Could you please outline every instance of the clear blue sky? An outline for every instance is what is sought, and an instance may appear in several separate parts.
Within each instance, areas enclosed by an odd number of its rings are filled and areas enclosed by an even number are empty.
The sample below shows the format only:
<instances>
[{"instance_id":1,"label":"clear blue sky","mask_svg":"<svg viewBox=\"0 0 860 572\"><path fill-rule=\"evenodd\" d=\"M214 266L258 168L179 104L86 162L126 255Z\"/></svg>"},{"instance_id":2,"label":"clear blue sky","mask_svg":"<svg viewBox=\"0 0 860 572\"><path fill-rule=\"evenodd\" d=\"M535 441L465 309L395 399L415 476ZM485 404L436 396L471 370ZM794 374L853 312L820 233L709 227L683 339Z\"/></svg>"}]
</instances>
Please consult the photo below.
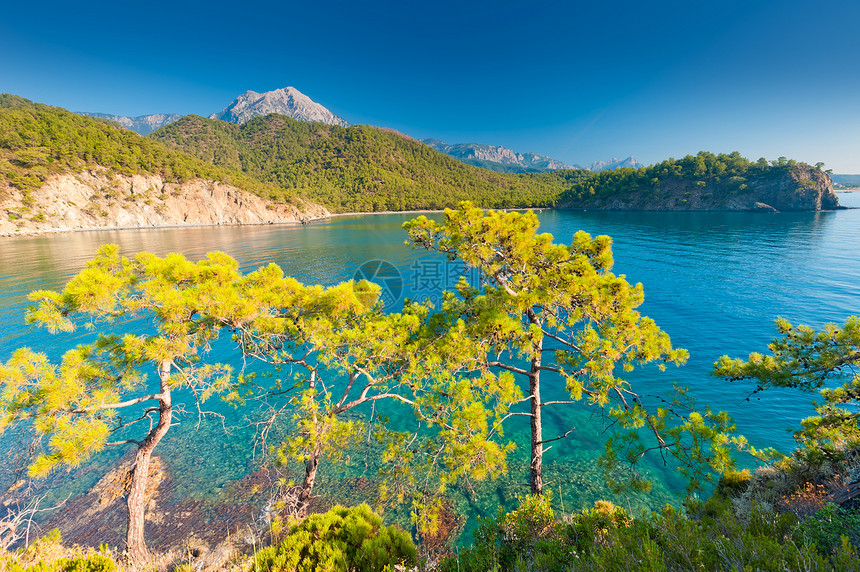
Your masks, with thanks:
<instances>
[{"instance_id":1,"label":"clear blue sky","mask_svg":"<svg viewBox=\"0 0 860 572\"><path fill-rule=\"evenodd\" d=\"M0 22L0 90L77 111L98 111L131 116L163 112L210 114L223 108L240 93L293 86L351 122L391 127L417 138L434 137L450 142L481 142L542 153L573 164L632 154L646 164L703 150L722 152L737 150L752 159L784 156L811 163L822 161L838 173L860 173L860 3L855 0L714 0L702 2L657 0L586 2L538 0L523 2L461 0L426 2L396 1L214 2L54 2L6 2Z\"/></svg>"}]
</instances>

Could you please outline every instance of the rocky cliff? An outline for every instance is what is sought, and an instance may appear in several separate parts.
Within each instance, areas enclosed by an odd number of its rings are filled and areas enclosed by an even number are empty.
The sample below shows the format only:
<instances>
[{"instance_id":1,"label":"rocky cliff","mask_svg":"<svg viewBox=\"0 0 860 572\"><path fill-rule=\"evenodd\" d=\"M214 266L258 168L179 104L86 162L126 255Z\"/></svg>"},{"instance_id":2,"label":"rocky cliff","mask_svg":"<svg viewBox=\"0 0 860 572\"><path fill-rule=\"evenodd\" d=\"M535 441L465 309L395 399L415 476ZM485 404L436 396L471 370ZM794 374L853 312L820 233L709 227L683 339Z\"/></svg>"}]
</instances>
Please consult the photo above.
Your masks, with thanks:
<instances>
[{"instance_id":1,"label":"rocky cliff","mask_svg":"<svg viewBox=\"0 0 860 572\"><path fill-rule=\"evenodd\" d=\"M666 211L816 211L841 208L833 188L833 182L825 172L805 164L797 164L751 173L740 184L737 177L709 177L704 179L670 176L661 180L641 181L630 184L629 188L618 190L608 194L597 187L594 193L581 193L577 196L563 195L556 205L560 208L581 208L605 210Z\"/></svg>"},{"instance_id":2,"label":"rocky cliff","mask_svg":"<svg viewBox=\"0 0 860 572\"><path fill-rule=\"evenodd\" d=\"M270 203L257 196L220 182L197 179L179 184L166 182L160 176L144 175L126 176L109 174L104 169L79 173L54 175L27 199L22 193L10 187L0 191L0 235L16 235L63 231L196 225L296 223L325 217L330 214L324 207L303 203L296 205Z\"/></svg>"}]
</instances>

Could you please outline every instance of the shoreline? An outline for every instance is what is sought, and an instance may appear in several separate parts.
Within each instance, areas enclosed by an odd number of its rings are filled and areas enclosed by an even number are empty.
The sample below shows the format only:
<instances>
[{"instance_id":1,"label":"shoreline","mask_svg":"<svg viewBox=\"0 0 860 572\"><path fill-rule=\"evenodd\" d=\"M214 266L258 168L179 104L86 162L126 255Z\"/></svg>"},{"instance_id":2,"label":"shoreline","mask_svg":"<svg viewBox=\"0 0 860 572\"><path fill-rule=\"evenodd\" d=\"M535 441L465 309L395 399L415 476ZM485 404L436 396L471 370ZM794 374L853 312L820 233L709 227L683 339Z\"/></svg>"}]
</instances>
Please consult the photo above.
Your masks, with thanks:
<instances>
[{"instance_id":1,"label":"shoreline","mask_svg":"<svg viewBox=\"0 0 860 572\"><path fill-rule=\"evenodd\" d=\"M353 216L378 215L405 214L416 214L437 213L441 213L445 212L445 209L428 210L424 209L417 210L391 211L368 211L362 212L340 213L333 213L323 218L331 218Z\"/></svg>"},{"instance_id":2,"label":"shoreline","mask_svg":"<svg viewBox=\"0 0 860 572\"><path fill-rule=\"evenodd\" d=\"M113 231L142 230L176 229L187 228L222 227L257 226L299 226L330 218L334 215L319 217L312 217L294 221L247 223L189 223L183 224L175 223L146 226L113 226L80 228L60 227L12 233L5 232L0 234L0 239L5 238L26 237L67 233Z\"/></svg>"},{"instance_id":3,"label":"shoreline","mask_svg":"<svg viewBox=\"0 0 860 572\"><path fill-rule=\"evenodd\" d=\"M338 218L374 215L419 214L429 214L444 213L446 209L417 209L400 211L369 211L342 213L331 213L325 216L313 216L293 221L249 223L175 223L146 226L111 226L78 228L60 227L12 233L6 232L0 232L0 239L9 238L40 236L67 233L113 231L175 229L187 228L257 226L302 226L310 223ZM502 211L522 211L565 210L586 211L590 209L550 207L528 207L522 208L494 209ZM837 193L846 193L860 192L860 188L853 188L833 191ZM826 213L853 208L841 206L833 211L820 211ZM678 211L682 212L724 212L722 211ZM667 211L642 211L646 212L669 212Z\"/></svg>"}]
</instances>

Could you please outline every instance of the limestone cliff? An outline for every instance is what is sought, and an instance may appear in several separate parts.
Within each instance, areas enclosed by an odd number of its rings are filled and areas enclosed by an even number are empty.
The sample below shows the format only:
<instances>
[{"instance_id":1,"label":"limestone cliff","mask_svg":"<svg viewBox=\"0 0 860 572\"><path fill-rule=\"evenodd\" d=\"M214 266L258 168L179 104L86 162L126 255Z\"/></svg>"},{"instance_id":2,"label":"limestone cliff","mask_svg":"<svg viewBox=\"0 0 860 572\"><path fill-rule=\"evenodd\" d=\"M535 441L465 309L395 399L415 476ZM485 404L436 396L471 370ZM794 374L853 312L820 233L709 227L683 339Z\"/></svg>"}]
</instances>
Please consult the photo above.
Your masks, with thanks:
<instances>
[{"instance_id":1,"label":"limestone cliff","mask_svg":"<svg viewBox=\"0 0 860 572\"><path fill-rule=\"evenodd\" d=\"M25 202L24 194L10 187L0 191L0 235L16 235L63 231L197 225L296 223L325 217L330 213L323 207L307 203L295 205L271 203L255 195L223 183L198 179L179 184L166 182L159 176L145 175L112 175L103 170L53 176Z\"/></svg>"},{"instance_id":2,"label":"limestone cliff","mask_svg":"<svg viewBox=\"0 0 860 572\"><path fill-rule=\"evenodd\" d=\"M833 182L825 172L805 164L794 165L752 172L745 178L733 177L710 177L703 179L674 176L646 181L633 180L629 186L610 193L602 192L598 187L593 194L563 195L556 205L560 208L578 208L602 210L663 211L811 211L829 210L841 208L833 188Z\"/></svg>"}]
</instances>

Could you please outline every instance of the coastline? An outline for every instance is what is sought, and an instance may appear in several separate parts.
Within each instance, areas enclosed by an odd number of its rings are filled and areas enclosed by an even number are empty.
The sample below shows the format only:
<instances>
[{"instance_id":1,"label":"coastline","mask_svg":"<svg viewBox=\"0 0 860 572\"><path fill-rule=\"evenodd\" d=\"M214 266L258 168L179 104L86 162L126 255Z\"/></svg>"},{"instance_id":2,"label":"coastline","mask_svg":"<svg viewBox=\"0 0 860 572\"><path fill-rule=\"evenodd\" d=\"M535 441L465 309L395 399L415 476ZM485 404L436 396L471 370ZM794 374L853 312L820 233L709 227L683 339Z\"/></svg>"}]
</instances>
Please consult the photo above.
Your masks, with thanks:
<instances>
[{"instance_id":1,"label":"coastline","mask_svg":"<svg viewBox=\"0 0 860 572\"><path fill-rule=\"evenodd\" d=\"M445 209L425 210L420 210L389 211L369 211L361 212L339 213L333 213L323 218L331 218L353 216L376 215L405 214L416 214L439 213L445 212Z\"/></svg>"},{"instance_id":2,"label":"coastline","mask_svg":"<svg viewBox=\"0 0 860 572\"><path fill-rule=\"evenodd\" d=\"M7 232L0 232L0 238L37 236L66 233L83 232L140 230L174 229L181 228L224 227L251 226L296 226L330 218L335 215L309 217L294 221L247 223L231 223L227 222L209 223L173 223L142 226L114 226L73 228L69 227L60 227L11 233Z\"/></svg>"},{"instance_id":3,"label":"coastline","mask_svg":"<svg viewBox=\"0 0 860 572\"><path fill-rule=\"evenodd\" d=\"M0 239L7 238L40 236L65 233L138 230L152 230L186 228L253 226L296 226L329 219L373 215L416 214L431 214L444 213L446 209L417 209L398 211L371 211L332 213L322 216L310 216L296 220L279 222L267 221L255 223L251 222L234 223L230 222L204 223L170 223L154 225L86 227L59 227L18 232L0 232ZM543 207L495 209L502 211L540 211L552 209L586 211L590 209L581 208ZM860 187L835 191L835 193L849 193L860 192ZM686 212L717 212L708 210L698 211L684 211ZM852 207L840 207L834 210L842 210ZM609 210L628 210L626 209L605 209Z\"/></svg>"},{"instance_id":4,"label":"coastline","mask_svg":"<svg viewBox=\"0 0 860 572\"><path fill-rule=\"evenodd\" d=\"M112 231L173 229L185 228L253 226L296 226L329 219L357 216L376 215L409 214L427 214L444 213L444 209L428 210L378 211L340 213L334 213L324 216L311 216L294 221L247 223L189 223L183 224L175 223L141 226L114 226L73 228L69 227L60 227L9 233L11 232L0 232L0 239L7 238L40 236L66 233ZM532 209L496 209L499 210L532 210L543 209L548 207L536 207Z\"/></svg>"}]
</instances>

